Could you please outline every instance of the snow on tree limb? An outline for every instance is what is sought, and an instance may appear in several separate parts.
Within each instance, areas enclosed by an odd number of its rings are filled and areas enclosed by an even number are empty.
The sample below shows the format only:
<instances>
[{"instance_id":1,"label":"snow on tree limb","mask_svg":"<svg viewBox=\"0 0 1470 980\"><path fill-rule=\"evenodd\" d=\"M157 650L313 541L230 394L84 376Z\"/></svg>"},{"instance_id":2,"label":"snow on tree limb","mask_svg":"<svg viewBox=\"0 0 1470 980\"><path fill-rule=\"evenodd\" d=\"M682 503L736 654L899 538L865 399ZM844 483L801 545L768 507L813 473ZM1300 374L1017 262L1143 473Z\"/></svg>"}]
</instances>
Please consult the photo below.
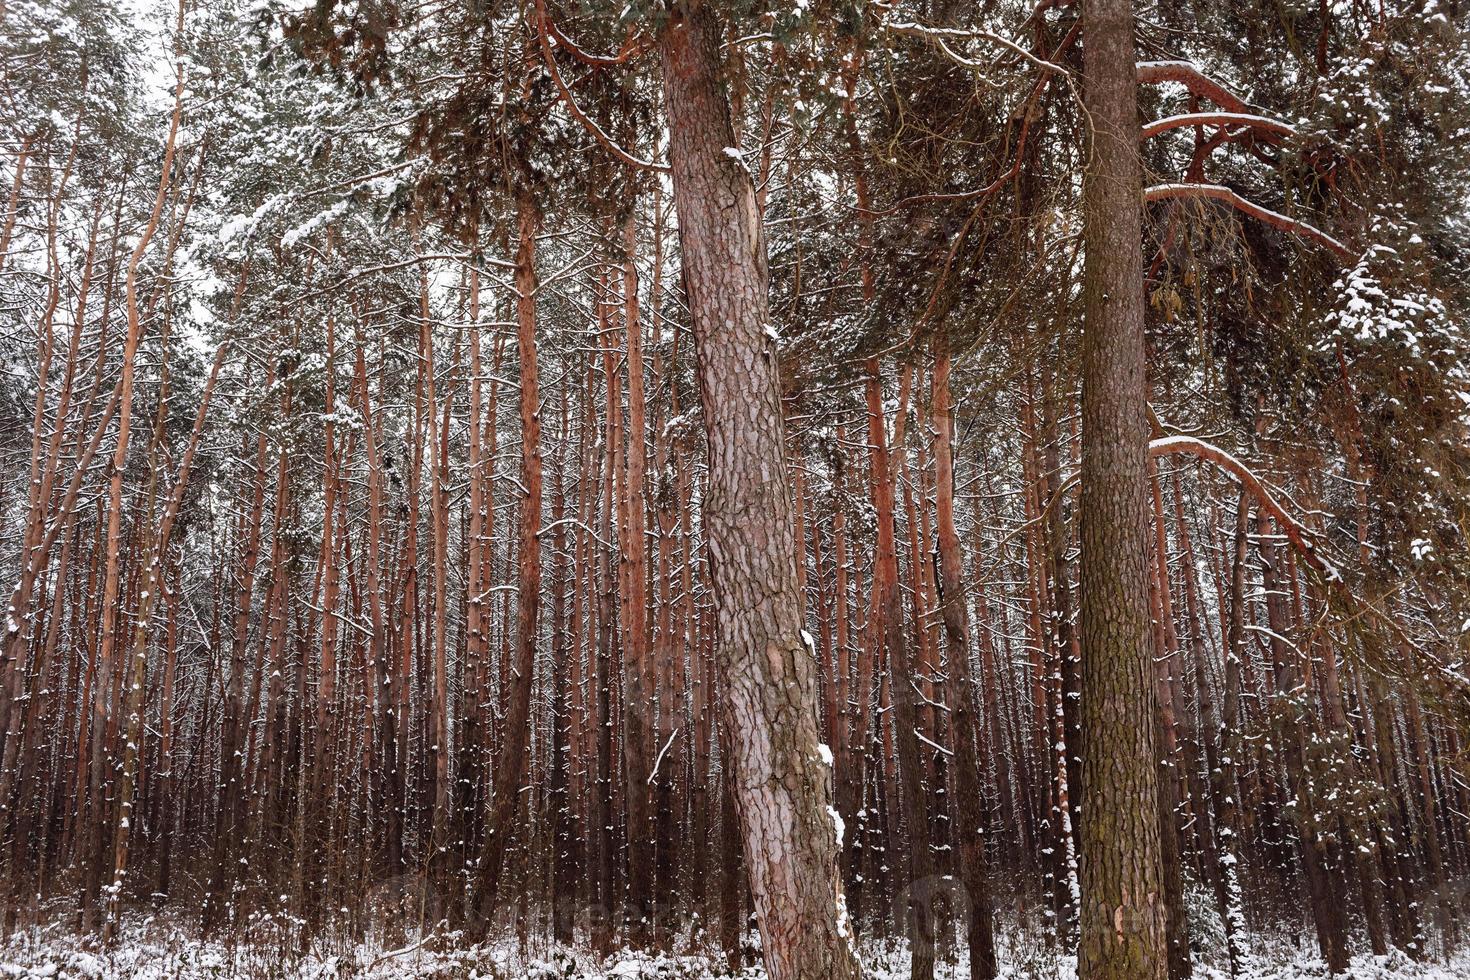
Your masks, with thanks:
<instances>
[{"instance_id":1,"label":"snow on tree limb","mask_svg":"<svg viewBox=\"0 0 1470 980\"><path fill-rule=\"evenodd\" d=\"M1328 248L1344 263L1353 259L1353 253L1336 238L1309 224L1256 204L1225 185L1197 183L1169 183L1146 188L1145 200L1149 202L1178 198L1207 198L1228 204L1237 210L1280 230L1312 240Z\"/></svg>"},{"instance_id":2,"label":"snow on tree limb","mask_svg":"<svg viewBox=\"0 0 1470 980\"><path fill-rule=\"evenodd\" d=\"M1463 699L1470 700L1470 679L1443 663L1433 654L1411 638L1393 616L1348 588L1339 571L1318 552L1307 529L1279 503L1260 478L1231 453L1206 441L1190 436L1173 435L1151 439L1148 452L1152 458L1174 455L1188 455L1213 464L1226 471L1245 489L1282 529L1291 545L1307 564L1321 575L1328 594L1354 613L1351 619L1367 618L1377 621L1392 634L1400 651L1414 661L1414 667L1438 677Z\"/></svg>"},{"instance_id":3,"label":"snow on tree limb","mask_svg":"<svg viewBox=\"0 0 1470 980\"><path fill-rule=\"evenodd\" d=\"M1283 122L1260 114L1232 112L1200 112L1174 115L1149 122L1142 127L1141 140L1178 128L1192 126L1220 126L1228 129L1247 128L1267 135L1285 137L1295 135L1295 129Z\"/></svg>"},{"instance_id":4,"label":"snow on tree limb","mask_svg":"<svg viewBox=\"0 0 1470 980\"><path fill-rule=\"evenodd\" d=\"M1175 82L1185 85L1192 94L1213 101L1222 108L1232 113L1249 114L1252 106L1231 92L1221 84L1203 73L1194 63L1187 61L1150 61L1137 64L1138 80L1141 84L1158 84L1166 82Z\"/></svg>"},{"instance_id":5,"label":"snow on tree limb","mask_svg":"<svg viewBox=\"0 0 1470 980\"><path fill-rule=\"evenodd\" d=\"M1261 480L1238 459L1226 450L1198 438L1180 435L1152 439L1149 446L1150 457L1156 457L1184 454L1212 463L1230 473L1242 487L1246 489L1283 529L1289 541L1311 566L1330 580L1341 580L1338 571L1323 559L1310 538L1310 532L1278 502Z\"/></svg>"}]
</instances>

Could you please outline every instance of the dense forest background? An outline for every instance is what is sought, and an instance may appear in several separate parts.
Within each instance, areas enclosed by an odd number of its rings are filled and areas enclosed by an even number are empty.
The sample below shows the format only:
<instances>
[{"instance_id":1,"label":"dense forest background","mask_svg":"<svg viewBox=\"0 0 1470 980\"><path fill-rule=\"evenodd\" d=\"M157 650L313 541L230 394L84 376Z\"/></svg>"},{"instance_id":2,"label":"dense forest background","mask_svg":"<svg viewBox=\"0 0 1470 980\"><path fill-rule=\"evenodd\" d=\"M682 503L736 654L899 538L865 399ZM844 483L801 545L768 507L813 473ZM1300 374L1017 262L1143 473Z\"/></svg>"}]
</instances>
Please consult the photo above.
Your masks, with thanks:
<instances>
[{"instance_id":1,"label":"dense forest background","mask_svg":"<svg viewBox=\"0 0 1470 980\"><path fill-rule=\"evenodd\" d=\"M756 410L702 392L693 314L710 271L686 256L691 225L667 162L692 113L669 101L669 20L696 8L712 31L734 134L724 164L753 185L756 261L770 286L762 355L778 372L789 512L821 762L829 768L845 930L863 946L899 942L903 975L1023 966L1078 944L1083 715L1079 638L1085 178L1091 159L1080 12L1073 1L598 4L553 0L186 0L177 7L98 0L8 0L0 15L0 578L9 593L0 663L0 898L7 931L57 924L111 940L148 911L290 957L363 940L447 947L511 939L535 947L699 951L719 970L759 958L731 754L751 734L723 704L710 528L712 412L757 430ZM1462 5L1441 0L1158 0L1135 10L1148 401L1149 703L1157 743L1158 835L1171 976L1247 969L1263 937L1302 936L1334 973L1363 953L1427 962L1454 955L1470 926L1470 670L1470 38Z\"/></svg>"}]
</instances>

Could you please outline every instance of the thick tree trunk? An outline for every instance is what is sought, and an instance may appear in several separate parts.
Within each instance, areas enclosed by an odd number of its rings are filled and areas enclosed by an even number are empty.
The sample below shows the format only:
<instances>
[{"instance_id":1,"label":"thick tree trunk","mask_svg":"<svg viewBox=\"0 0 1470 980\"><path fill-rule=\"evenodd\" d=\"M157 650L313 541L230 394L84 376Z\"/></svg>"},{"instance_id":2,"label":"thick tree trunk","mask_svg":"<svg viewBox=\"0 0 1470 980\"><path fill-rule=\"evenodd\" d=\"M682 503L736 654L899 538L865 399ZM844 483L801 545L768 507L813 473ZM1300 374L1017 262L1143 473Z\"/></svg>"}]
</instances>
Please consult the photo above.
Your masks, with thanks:
<instances>
[{"instance_id":1,"label":"thick tree trunk","mask_svg":"<svg viewBox=\"0 0 1470 980\"><path fill-rule=\"evenodd\" d=\"M709 454L709 488L704 510L717 615L722 701L744 851L767 970L773 980L843 980L858 977L859 967L837 869L838 838L832 805L832 773L818 750L815 655L801 635L801 610L784 451L777 353L769 329L764 245L752 178L737 155L728 102L721 86L720 32L713 11L699 2L676 5L660 39L671 159Z\"/></svg>"},{"instance_id":2,"label":"thick tree trunk","mask_svg":"<svg viewBox=\"0 0 1470 980\"><path fill-rule=\"evenodd\" d=\"M1081 545L1082 751L1083 798L1080 857L1081 910L1078 973L1080 980L1163 980L1167 966L1159 839L1158 776L1155 756L1149 597L1150 548L1146 496L1148 438L1141 241L1141 176L1131 0L1089 0L1084 9L1084 103L1091 122L1090 165L1084 177L1085 261L1085 325L1083 357Z\"/></svg>"}]
</instances>

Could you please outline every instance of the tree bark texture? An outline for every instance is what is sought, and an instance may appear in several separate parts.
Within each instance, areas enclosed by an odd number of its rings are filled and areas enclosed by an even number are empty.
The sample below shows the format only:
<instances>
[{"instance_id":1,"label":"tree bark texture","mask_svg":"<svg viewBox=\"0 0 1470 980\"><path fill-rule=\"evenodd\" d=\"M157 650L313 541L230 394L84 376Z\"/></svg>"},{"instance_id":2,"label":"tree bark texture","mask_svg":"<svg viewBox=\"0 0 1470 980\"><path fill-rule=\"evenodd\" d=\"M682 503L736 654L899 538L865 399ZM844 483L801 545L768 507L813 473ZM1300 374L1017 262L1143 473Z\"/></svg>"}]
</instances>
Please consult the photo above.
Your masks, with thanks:
<instances>
[{"instance_id":1,"label":"tree bark texture","mask_svg":"<svg viewBox=\"0 0 1470 980\"><path fill-rule=\"evenodd\" d=\"M720 28L706 4L691 2L676 6L660 40L673 181L696 349L710 471L705 516L717 622L717 663L744 854L768 972L772 980L844 980L860 973L837 870L838 841L830 769L819 751L816 668L813 649L804 640L784 447L777 352L769 323L765 248L753 181L736 148L728 100L720 83Z\"/></svg>"},{"instance_id":2,"label":"tree bark texture","mask_svg":"<svg viewBox=\"0 0 1470 980\"><path fill-rule=\"evenodd\" d=\"M1084 177L1085 295L1081 486L1082 809L1080 859L1081 910L1078 973L1080 980L1162 980L1168 967L1161 877L1149 587L1150 544L1146 497L1148 440L1141 231L1141 175L1131 0L1088 0L1084 7L1084 105L1091 122L1090 162Z\"/></svg>"}]
</instances>

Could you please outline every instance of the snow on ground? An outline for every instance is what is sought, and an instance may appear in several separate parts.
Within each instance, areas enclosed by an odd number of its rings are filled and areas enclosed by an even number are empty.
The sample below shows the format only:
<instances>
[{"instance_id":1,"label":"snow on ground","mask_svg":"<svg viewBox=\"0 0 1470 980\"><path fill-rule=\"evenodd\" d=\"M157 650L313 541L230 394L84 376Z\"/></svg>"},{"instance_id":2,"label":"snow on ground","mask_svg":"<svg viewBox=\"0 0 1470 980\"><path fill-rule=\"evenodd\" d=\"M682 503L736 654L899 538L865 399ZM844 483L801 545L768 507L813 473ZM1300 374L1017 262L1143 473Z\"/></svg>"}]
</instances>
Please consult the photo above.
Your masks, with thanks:
<instances>
[{"instance_id":1,"label":"snow on ground","mask_svg":"<svg viewBox=\"0 0 1470 980\"><path fill-rule=\"evenodd\" d=\"M0 978L64 980L428 980L765 980L764 970L752 965L732 974L712 955L690 952L653 956L624 950L600 960L586 950L533 943L523 949L513 942L467 947L457 945L452 934L390 946L370 941L331 950L314 945L302 955L292 953L284 937L274 943L264 936L249 943L205 942L152 917L129 921L114 949L102 950L94 939L78 937L57 926L20 930L0 940ZM1254 937L1252 957L1239 980L1305 980L1328 976L1319 959L1283 940ZM1355 957L1348 977L1352 980L1455 980L1470 976L1470 950L1441 963L1415 963L1401 955ZM1013 931L1005 939L1002 955L1002 980L1075 980L1075 961ZM900 941L866 942L863 963L871 980L904 980L907 975L907 949ZM963 956L940 957L935 980L969 980ZM1200 980L1228 980L1228 973L1210 959L1196 962L1195 975Z\"/></svg>"}]
</instances>

